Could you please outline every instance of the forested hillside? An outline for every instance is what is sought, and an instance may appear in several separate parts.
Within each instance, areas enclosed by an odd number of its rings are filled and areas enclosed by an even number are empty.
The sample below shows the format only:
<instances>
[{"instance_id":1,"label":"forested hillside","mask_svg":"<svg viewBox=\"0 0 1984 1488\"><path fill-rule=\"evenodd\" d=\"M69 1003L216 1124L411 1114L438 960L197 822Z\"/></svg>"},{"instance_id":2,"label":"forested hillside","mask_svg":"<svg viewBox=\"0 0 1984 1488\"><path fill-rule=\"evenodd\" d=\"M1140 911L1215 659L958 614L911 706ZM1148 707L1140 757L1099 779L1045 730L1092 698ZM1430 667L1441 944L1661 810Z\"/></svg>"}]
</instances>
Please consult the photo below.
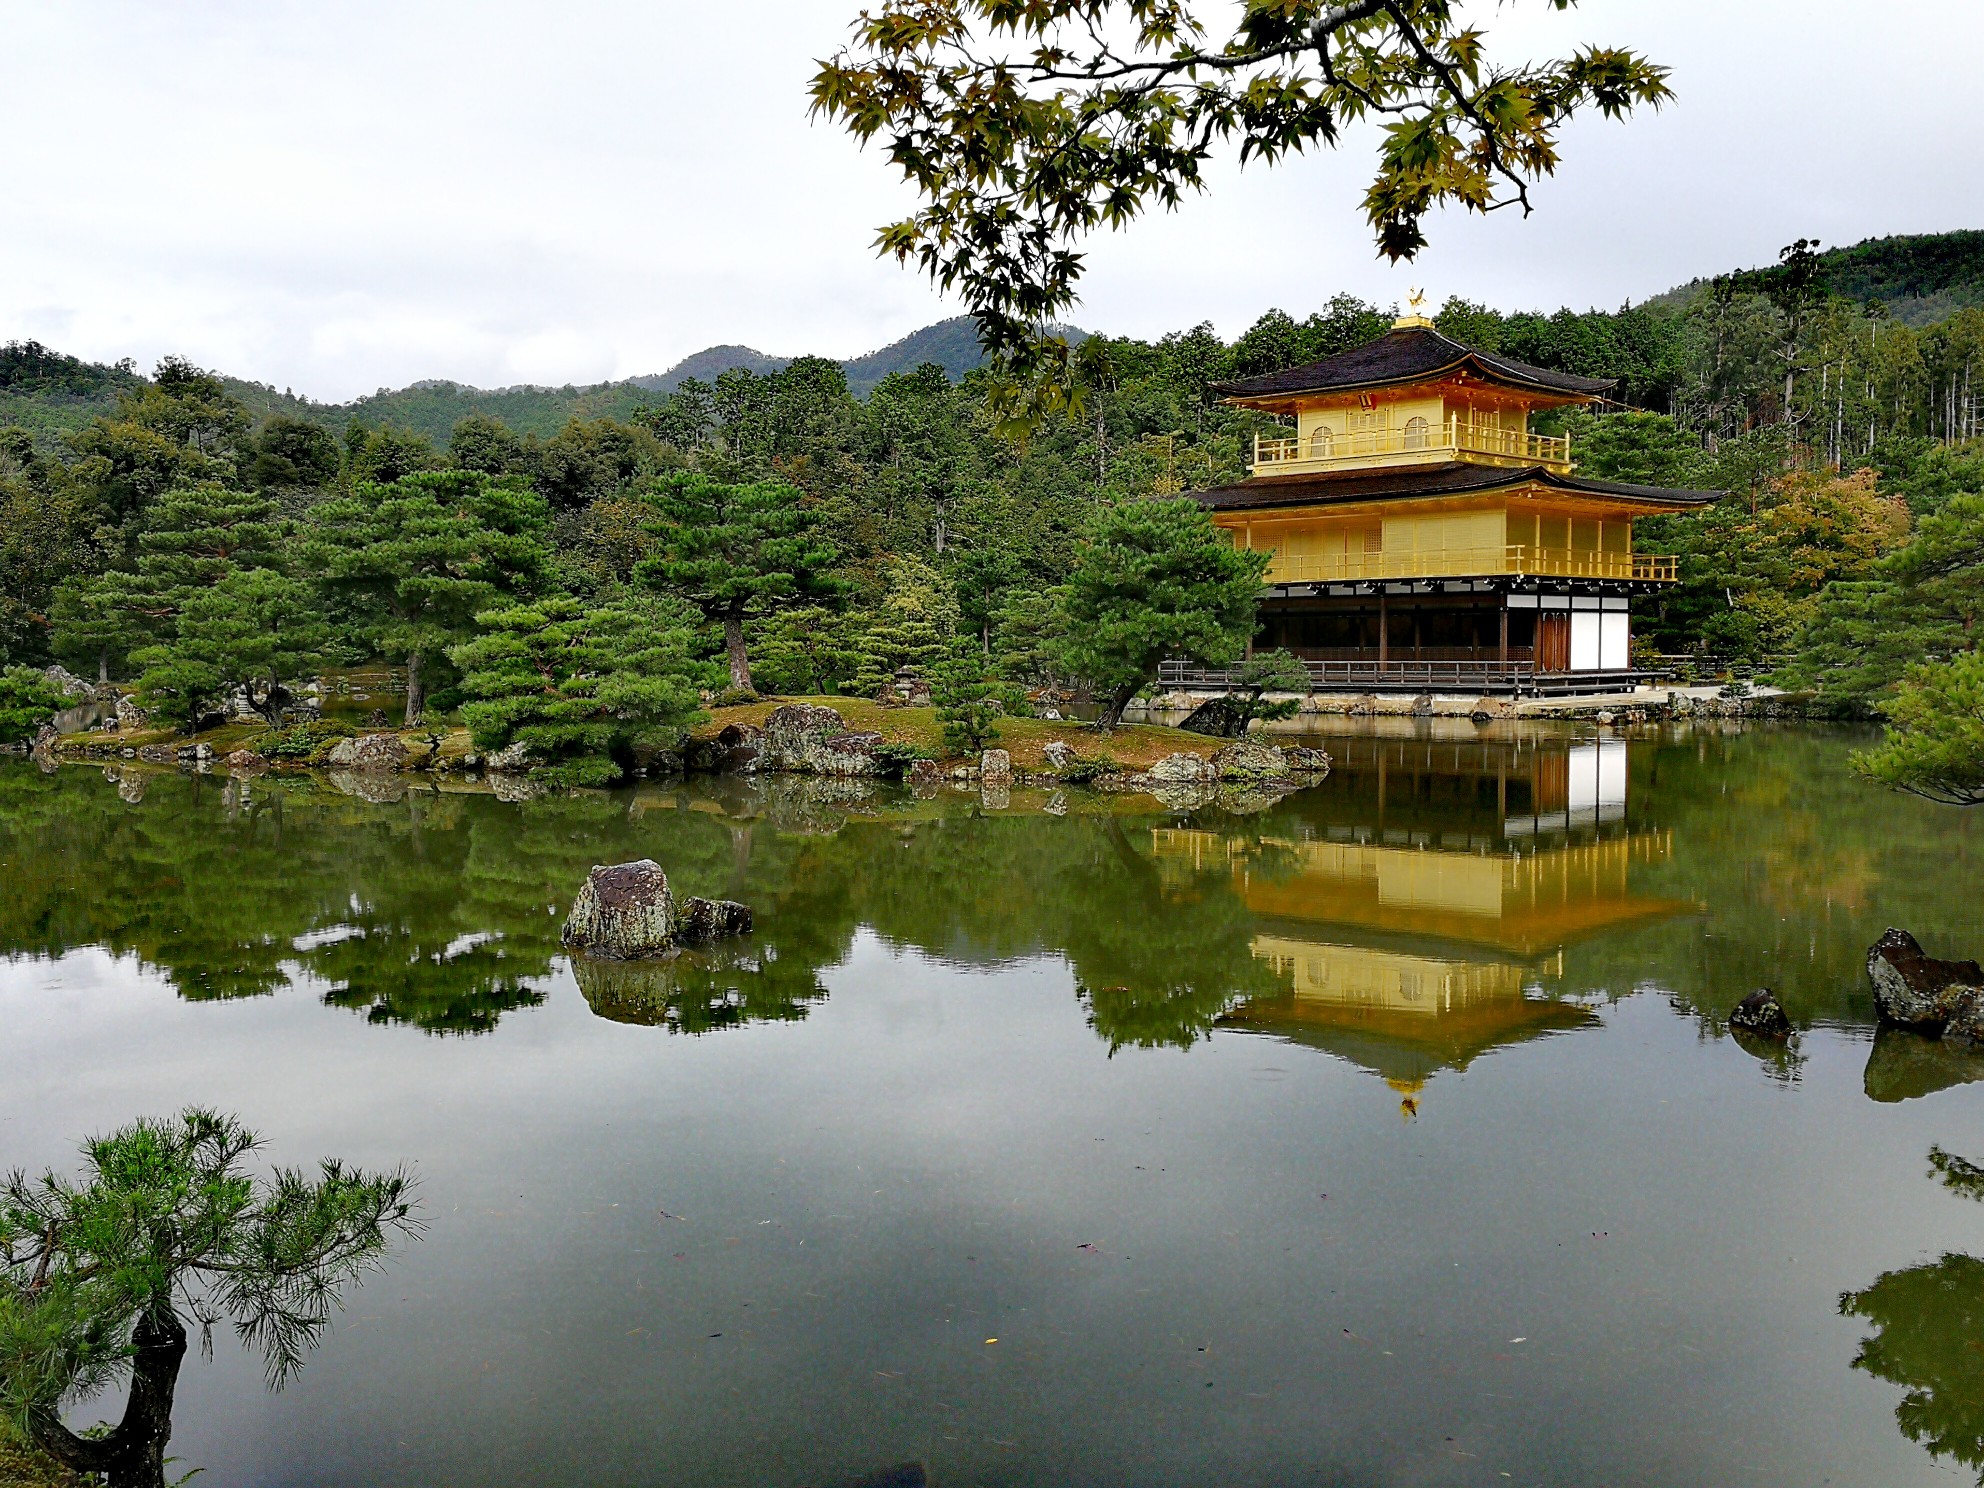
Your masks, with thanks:
<instances>
[{"instance_id":1,"label":"forested hillside","mask_svg":"<svg viewBox=\"0 0 1984 1488\"><path fill-rule=\"evenodd\" d=\"M0 659L148 676L178 653L186 608L244 607L200 622L242 636L270 633L277 593L310 640L298 656L404 656L407 636L421 634L428 680L443 700L459 697L478 607L506 594L598 609L625 636L665 623L682 658L730 657L733 673L783 693L872 687L904 666L927 671L965 644L1008 682L1085 681L1066 585L1101 528L1147 499L1239 477L1264 416L1226 408L1212 389L1223 378L1291 365L1372 340L1393 312L1342 295L1300 317L1274 310L1230 343L1205 324L1151 340L1093 337L1077 356L1079 410L1014 443L987 410L987 375L934 361L880 375L864 397L841 365L817 358L679 381L670 393L634 387L486 393L433 384L331 409L167 361L148 379L21 345L0 358L0 468ZM1703 515L1642 522L1644 548L1681 554L1683 582L1643 607L1636 632L1659 650L1772 664L1848 707L1884 698L1912 660L1973 653L1984 584L1984 306L1915 328L1832 289L1833 268L1806 243L1771 269L1727 277L1681 306L1513 315L1451 299L1436 320L1454 338L1550 368L1619 379L1615 403L1567 421L1586 474L1729 492ZM434 631L399 619L385 590L323 585L359 552L398 552L392 524L429 507L430 534L468 516L514 567ZM807 576L687 604L716 570L681 545L697 532L750 532ZM1150 530L1134 542L1197 542L1186 532ZM1866 262L1898 284L1899 260L1874 254Z\"/></svg>"},{"instance_id":2,"label":"forested hillside","mask_svg":"<svg viewBox=\"0 0 1984 1488\"><path fill-rule=\"evenodd\" d=\"M1965 308L1984 305L1984 231L1969 230L1935 234L1890 236L1817 253L1816 270L1825 289L1840 298L1885 308L1886 313L1903 324L1919 327L1935 323ZM1656 298L1651 304L1680 308L1708 291L1719 281L1698 280Z\"/></svg>"}]
</instances>

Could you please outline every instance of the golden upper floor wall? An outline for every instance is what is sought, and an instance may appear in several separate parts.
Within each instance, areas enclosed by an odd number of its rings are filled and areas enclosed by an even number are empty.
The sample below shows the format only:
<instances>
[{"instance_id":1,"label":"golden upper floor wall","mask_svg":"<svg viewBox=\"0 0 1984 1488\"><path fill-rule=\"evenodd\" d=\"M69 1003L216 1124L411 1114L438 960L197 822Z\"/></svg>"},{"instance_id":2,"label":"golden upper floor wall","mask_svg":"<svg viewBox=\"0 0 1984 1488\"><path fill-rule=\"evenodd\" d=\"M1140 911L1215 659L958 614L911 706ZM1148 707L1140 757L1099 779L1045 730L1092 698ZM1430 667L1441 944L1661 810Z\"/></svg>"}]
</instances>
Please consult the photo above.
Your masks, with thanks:
<instances>
[{"instance_id":1,"label":"golden upper floor wall","mask_svg":"<svg viewBox=\"0 0 1984 1488\"><path fill-rule=\"evenodd\" d=\"M1567 474L1573 469L1570 438L1537 435L1529 427L1538 400L1438 384L1365 394L1299 396L1291 400L1295 427L1291 437L1257 437L1251 471L1258 476L1292 475L1444 463L1453 460L1506 468L1540 467Z\"/></svg>"},{"instance_id":2,"label":"golden upper floor wall","mask_svg":"<svg viewBox=\"0 0 1984 1488\"><path fill-rule=\"evenodd\" d=\"M1270 550L1275 554L1266 578L1271 583L1509 574L1672 581L1677 568L1672 557L1635 555L1630 506L1516 494L1461 501L1372 501L1329 506L1215 513L1214 520L1241 548Z\"/></svg>"}]
</instances>

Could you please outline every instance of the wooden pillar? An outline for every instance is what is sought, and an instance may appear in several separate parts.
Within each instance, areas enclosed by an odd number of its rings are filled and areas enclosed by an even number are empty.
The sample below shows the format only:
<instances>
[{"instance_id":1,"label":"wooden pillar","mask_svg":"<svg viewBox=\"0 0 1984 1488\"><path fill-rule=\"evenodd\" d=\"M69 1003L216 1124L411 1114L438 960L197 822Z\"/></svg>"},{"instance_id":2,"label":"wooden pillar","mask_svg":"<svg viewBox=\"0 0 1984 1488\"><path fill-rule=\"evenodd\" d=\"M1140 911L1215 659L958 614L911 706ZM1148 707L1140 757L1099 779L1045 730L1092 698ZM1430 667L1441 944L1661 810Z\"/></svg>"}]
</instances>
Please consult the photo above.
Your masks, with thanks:
<instances>
[{"instance_id":1,"label":"wooden pillar","mask_svg":"<svg viewBox=\"0 0 1984 1488\"><path fill-rule=\"evenodd\" d=\"M1388 615L1388 598L1381 589L1379 596L1379 621L1378 662L1381 667L1388 662L1389 624Z\"/></svg>"},{"instance_id":2,"label":"wooden pillar","mask_svg":"<svg viewBox=\"0 0 1984 1488\"><path fill-rule=\"evenodd\" d=\"M1498 660L1501 665L1506 666L1509 660L1509 613L1506 594L1499 612L1499 627Z\"/></svg>"}]
</instances>

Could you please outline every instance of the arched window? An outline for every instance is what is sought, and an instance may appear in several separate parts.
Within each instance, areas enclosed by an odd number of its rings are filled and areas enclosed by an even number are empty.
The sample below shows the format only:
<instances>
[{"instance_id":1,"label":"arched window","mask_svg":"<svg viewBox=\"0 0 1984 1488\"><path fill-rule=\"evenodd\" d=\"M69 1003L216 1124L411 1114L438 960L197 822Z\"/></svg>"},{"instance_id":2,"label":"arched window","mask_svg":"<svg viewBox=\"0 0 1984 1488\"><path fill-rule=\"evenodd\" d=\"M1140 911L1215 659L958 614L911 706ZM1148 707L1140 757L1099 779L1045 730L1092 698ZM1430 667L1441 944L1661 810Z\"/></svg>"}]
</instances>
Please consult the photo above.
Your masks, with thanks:
<instances>
[{"instance_id":1,"label":"arched window","mask_svg":"<svg viewBox=\"0 0 1984 1488\"><path fill-rule=\"evenodd\" d=\"M1409 420L1404 427L1404 448L1409 450L1423 449L1428 446L1429 426L1428 420L1422 416L1415 416Z\"/></svg>"},{"instance_id":2,"label":"arched window","mask_svg":"<svg viewBox=\"0 0 1984 1488\"><path fill-rule=\"evenodd\" d=\"M1333 454L1333 434L1329 426L1318 426L1311 434L1309 452L1310 458L1327 458Z\"/></svg>"}]
</instances>

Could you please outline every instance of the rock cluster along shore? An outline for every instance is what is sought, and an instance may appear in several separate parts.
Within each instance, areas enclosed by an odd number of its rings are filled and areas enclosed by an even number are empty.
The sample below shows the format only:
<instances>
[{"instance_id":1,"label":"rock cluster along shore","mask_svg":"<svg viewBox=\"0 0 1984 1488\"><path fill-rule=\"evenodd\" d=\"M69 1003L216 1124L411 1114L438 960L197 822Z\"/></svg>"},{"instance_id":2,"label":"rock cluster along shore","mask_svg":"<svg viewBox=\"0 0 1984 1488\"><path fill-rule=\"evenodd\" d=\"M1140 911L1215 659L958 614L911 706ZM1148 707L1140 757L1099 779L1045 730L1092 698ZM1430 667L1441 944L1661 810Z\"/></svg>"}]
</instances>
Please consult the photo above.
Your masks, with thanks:
<instances>
[{"instance_id":1,"label":"rock cluster along shore","mask_svg":"<svg viewBox=\"0 0 1984 1488\"><path fill-rule=\"evenodd\" d=\"M1233 809L1256 808L1327 775L1332 760L1321 750L1272 744L1258 738L1235 740L1208 755L1180 750L1143 768L1126 767L1106 756L1084 757L1069 740L1051 739L1041 750L1043 768L1021 769L1005 749L988 749L977 762L946 767L874 732L850 728L839 710L816 703L788 703L773 710L761 725L733 722L711 738L692 740L681 756L665 755L652 761L646 773L665 776L681 770L740 775L798 775L855 781L900 777L921 793L949 786L982 792L993 806L1014 788L1085 786L1112 792L1143 792L1180 807L1219 801ZM338 739L314 758L344 790L368 798L391 799L394 779L408 773L481 771L506 797L527 794L537 787L525 778L533 762L519 746L481 757L471 752L444 753L429 741L383 731ZM63 757L97 760L135 759L150 764L254 776L274 767L268 759L246 748L219 758L208 743L123 745L113 736L71 737L60 744Z\"/></svg>"},{"instance_id":2,"label":"rock cluster along shore","mask_svg":"<svg viewBox=\"0 0 1984 1488\"><path fill-rule=\"evenodd\" d=\"M1297 703L1297 729L1301 719L1325 717L1406 717L1467 718L1479 723L1518 718L1551 721L1589 721L1606 725L1718 719L1835 716L1830 713L1814 713L1810 699L1778 693L1739 696L1678 689L1603 700L1517 700L1507 697L1432 693L1269 695L1273 699ZM1183 714L1189 720L1222 702L1227 695L1177 691L1154 697L1140 712L1134 709L1130 716L1141 719Z\"/></svg>"},{"instance_id":3,"label":"rock cluster along shore","mask_svg":"<svg viewBox=\"0 0 1984 1488\"><path fill-rule=\"evenodd\" d=\"M566 947L608 960L642 960L666 955L684 946L702 945L750 933L753 927L752 910L738 902L690 897L678 902L673 897L664 870L651 859L594 867L575 896L560 938Z\"/></svg>"},{"instance_id":4,"label":"rock cluster along shore","mask_svg":"<svg viewBox=\"0 0 1984 1488\"><path fill-rule=\"evenodd\" d=\"M1016 767L1008 750L987 749L976 764L956 765L947 771L933 761L892 759L882 734L849 729L841 713L825 705L796 703L774 709L761 727L734 722L711 739L692 743L684 764L691 770L738 774L790 773L845 777L875 777L902 771L913 788L932 789L948 782L994 791L1022 786L1059 786L1077 782L1105 790L1169 791L1180 787L1254 786L1295 788L1327 773L1332 762L1322 750L1280 747L1247 739L1227 745L1209 757L1178 751L1141 771L1111 767L1104 761L1083 759L1069 741L1052 739L1041 749L1046 770L1026 772Z\"/></svg>"}]
</instances>

